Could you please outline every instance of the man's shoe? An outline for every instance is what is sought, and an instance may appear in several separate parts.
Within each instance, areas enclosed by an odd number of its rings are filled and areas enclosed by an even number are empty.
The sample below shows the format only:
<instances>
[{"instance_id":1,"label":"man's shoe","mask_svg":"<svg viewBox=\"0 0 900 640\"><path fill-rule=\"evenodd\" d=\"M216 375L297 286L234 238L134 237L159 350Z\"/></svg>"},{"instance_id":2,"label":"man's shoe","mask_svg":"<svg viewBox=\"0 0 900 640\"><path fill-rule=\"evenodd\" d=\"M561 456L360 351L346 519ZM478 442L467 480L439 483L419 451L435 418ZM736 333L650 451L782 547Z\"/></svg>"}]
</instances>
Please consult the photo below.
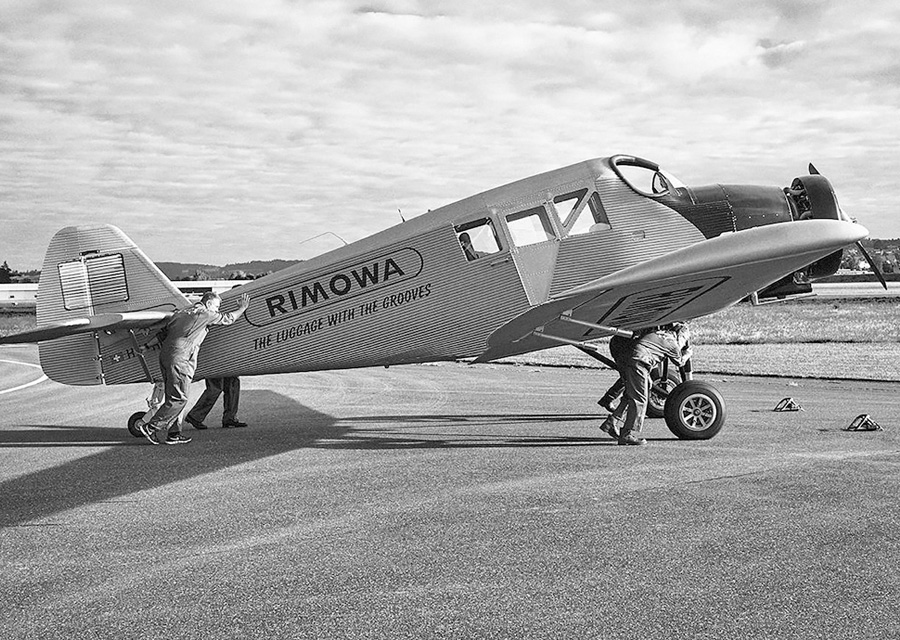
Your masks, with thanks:
<instances>
[{"instance_id":1,"label":"man's shoe","mask_svg":"<svg viewBox=\"0 0 900 640\"><path fill-rule=\"evenodd\" d=\"M618 445L634 445L638 446L647 444L647 440L639 437L632 434L621 436L618 439Z\"/></svg>"},{"instance_id":2,"label":"man's shoe","mask_svg":"<svg viewBox=\"0 0 900 640\"><path fill-rule=\"evenodd\" d=\"M227 422L223 422L222 427L225 428L239 428L248 427L248 423L236 420Z\"/></svg>"},{"instance_id":3,"label":"man's shoe","mask_svg":"<svg viewBox=\"0 0 900 640\"><path fill-rule=\"evenodd\" d=\"M614 424L609 423L607 420L600 424L600 429L614 439L619 439L619 432L617 428Z\"/></svg>"},{"instance_id":4,"label":"man's shoe","mask_svg":"<svg viewBox=\"0 0 900 640\"><path fill-rule=\"evenodd\" d=\"M187 437L180 433L176 433L168 436L165 441L165 445L169 445L186 444L191 442L193 440L189 437Z\"/></svg>"},{"instance_id":5,"label":"man's shoe","mask_svg":"<svg viewBox=\"0 0 900 640\"><path fill-rule=\"evenodd\" d=\"M150 430L148 425L141 423L137 427L141 434L154 445L159 445L160 443L155 436L155 432Z\"/></svg>"},{"instance_id":6,"label":"man's shoe","mask_svg":"<svg viewBox=\"0 0 900 640\"><path fill-rule=\"evenodd\" d=\"M204 430L209 427L201 421L196 420L191 418L190 416L186 416L185 421L189 423L194 429L200 430Z\"/></svg>"}]
</instances>

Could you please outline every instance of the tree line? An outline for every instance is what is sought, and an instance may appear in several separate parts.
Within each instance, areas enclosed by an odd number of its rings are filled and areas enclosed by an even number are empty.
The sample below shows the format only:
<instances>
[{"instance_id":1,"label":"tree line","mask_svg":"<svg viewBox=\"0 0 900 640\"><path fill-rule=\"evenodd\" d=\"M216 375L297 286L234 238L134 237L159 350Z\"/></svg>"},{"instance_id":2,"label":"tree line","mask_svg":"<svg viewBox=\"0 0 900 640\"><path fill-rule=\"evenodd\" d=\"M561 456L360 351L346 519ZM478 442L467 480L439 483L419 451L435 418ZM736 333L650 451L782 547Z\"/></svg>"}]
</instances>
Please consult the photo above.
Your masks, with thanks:
<instances>
[{"instance_id":1,"label":"tree line","mask_svg":"<svg viewBox=\"0 0 900 640\"><path fill-rule=\"evenodd\" d=\"M3 261L2 265L0 265L0 284L4 284L16 282L19 283L35 283L39 281L40 271L31 271L21 272L14 269L9 266L7 261Z\"/></svg>"}]
</instances>

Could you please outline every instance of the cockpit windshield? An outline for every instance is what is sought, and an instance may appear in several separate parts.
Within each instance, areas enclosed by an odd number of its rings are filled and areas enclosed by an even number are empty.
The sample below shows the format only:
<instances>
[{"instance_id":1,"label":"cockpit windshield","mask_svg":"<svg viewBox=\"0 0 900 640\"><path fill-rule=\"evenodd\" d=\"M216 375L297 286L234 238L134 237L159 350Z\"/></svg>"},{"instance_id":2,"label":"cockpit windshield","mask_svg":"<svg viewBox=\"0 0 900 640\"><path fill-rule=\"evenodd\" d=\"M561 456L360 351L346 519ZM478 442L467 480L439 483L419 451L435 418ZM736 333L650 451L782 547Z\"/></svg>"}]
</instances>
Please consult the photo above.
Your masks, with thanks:
<instances>
[{"instance_id":1,"label":"cockpit windshield","mask_svg":"<svg viewBox=\"0 0 900 640\"><path fill-rule=\"evenodd\" d=\"M678 179L652 162L638 157L618 155L610 158L610 164L619 177L638 193L651 197L658 197L679 189L684 189L685 185Z\"/></svg>"}]
</instances>

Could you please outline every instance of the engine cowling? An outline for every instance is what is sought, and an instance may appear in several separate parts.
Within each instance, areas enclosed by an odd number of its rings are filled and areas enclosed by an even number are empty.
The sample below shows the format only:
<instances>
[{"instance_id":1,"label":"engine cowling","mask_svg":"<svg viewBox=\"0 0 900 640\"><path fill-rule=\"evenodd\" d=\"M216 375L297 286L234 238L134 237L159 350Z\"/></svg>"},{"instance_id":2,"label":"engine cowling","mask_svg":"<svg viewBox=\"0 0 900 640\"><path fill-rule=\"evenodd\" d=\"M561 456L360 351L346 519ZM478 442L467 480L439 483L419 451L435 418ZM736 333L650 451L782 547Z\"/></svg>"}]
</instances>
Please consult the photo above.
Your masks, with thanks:
<instances>
[{"instance_id":1,"label":"engine cowling","mask_svg":"<svg viewBox=\"0 0 900 640\"><path fill-rule=\"evenodd\" d=\"M829 180L820 174L812 174L806 176L795 178L790 188L786 188L785 192L794 212L794 220L800 222L810 219L827 219L840 220L844 218L832 186ZM843 251L839 250L809 265L803 271L803 280L812 281L832 275L839 269L843 255Z\"/></svg>"}]
</instances>

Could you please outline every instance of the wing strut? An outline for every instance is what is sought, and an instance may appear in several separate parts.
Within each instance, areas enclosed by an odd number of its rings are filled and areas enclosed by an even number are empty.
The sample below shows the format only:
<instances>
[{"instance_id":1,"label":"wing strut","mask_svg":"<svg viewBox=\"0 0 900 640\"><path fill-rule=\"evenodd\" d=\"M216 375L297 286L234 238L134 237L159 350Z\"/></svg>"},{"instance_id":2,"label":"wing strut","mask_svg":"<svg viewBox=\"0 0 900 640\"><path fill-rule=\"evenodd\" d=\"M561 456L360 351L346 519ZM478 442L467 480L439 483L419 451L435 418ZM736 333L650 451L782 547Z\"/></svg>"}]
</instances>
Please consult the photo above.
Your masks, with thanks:
<instances>
[{"instance_id":1,"label":"wing strut","mask_svg":"<svg viewBox=\"0 0 900 640\"><path fill-rule=\"evenodd\" d=\"M545 332L544 327L540 326L533 330L530 335L560 343L571 345L607 364L610 364L605 357L599 354L599 348L590 342L577 340L551 334ZM576 319L571 317L571 311L566 311L558 317L558 320L590 328L597 331L601 332L605 335L612 335L630 338L635 335L633 331L598 324Z\"/></svg>"},{"instance_id":2,"label":"wing strut","mask_svg":"<svg viewBox=\"0 0 900 640\"><path fill-rule=\"evenodd\" d=\"M598 324L576 319L571 317L572 311L568 310L559 315L559 320L566 322L583 326L599 331L607 335L614 335L622 337L631 338L635 335L633 331Z\"/></svg>"},{"instance_id":3,"label":"wing strut","mask_svg":"<svg viewBox=\"0 0 900 640\"><path fill-rule=\"evenodd\" d=\"M133 329L129 329L129 333L132 339L133 344L143 369L147 377L147 381L152 383L154 382L152 374L144 355L142 345L138 341L137 337Z\"/></svg>"}]
</instances>

